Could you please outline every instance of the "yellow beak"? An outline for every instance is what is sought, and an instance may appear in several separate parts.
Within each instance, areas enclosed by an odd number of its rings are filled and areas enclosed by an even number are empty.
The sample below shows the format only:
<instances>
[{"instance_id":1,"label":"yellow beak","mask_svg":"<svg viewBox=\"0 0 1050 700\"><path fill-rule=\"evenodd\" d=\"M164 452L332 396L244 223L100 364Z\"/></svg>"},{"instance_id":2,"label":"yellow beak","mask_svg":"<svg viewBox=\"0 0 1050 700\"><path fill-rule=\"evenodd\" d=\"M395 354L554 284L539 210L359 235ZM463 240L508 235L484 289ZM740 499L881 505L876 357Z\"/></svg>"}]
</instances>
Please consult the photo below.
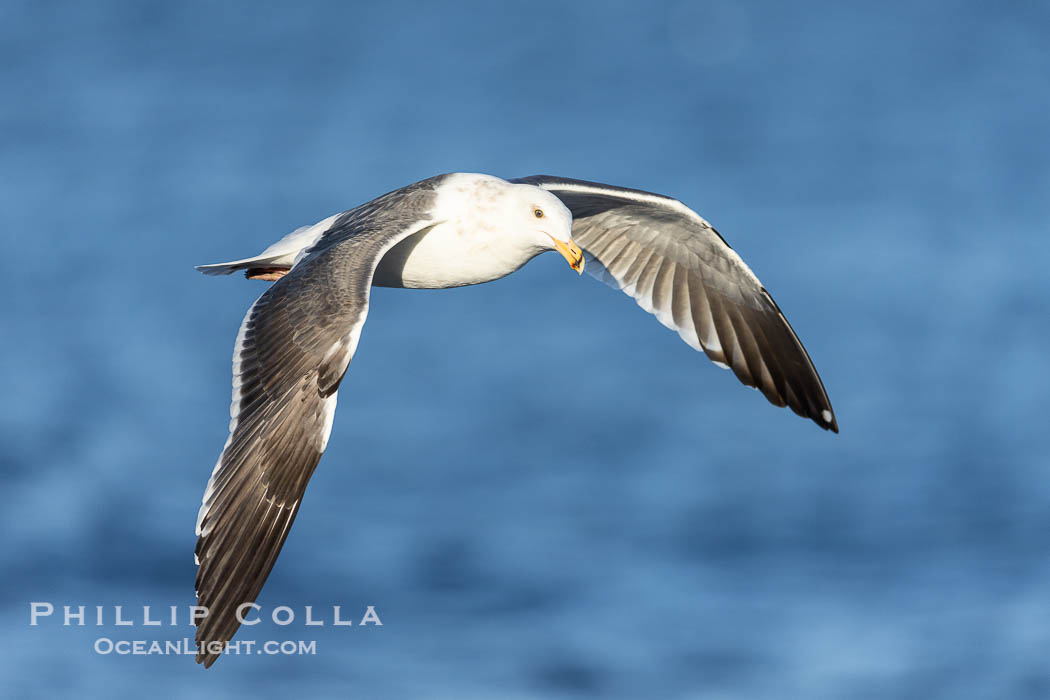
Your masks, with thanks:
<instances>
[{"instance_id":1,"label":"yellow beak","mask_svg":"<svg viewBox=\"0 0 1050 700\"><path fill-rule=\"evenodd\" d=\"M568 241L564 242L553 238L556 250L569 262L570 266L580 274L582 274L584 267L584 259L582 249L576 244L574 240L570 237Z\"/></svg>"}]
</instances>

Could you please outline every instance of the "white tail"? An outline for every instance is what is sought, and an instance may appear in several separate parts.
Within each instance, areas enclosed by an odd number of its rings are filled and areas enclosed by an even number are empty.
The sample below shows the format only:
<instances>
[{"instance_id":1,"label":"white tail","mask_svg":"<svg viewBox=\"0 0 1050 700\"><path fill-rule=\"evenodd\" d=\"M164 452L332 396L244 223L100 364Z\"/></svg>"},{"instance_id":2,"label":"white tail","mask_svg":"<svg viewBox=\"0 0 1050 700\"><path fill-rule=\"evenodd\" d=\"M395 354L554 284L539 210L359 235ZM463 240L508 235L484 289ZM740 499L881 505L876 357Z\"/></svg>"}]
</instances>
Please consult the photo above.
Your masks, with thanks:
<instances>
[{"instance_id":1,"label":"white tail","mask_svg":"<svg viewBox=\"0 0 1050 700\"><path fill-rule=\"evenodd\" d=\"M248 278L271 279L271 275L282 276L295 264L300 253L314 244L330 227L339 214L335 214L313 225L299 228L284 237L254 257L227 262L195 266L195 269L207 275L227 275L240 270L244 270Z\"/></svg>"},{"instance_id":2,"label":"white tail","mask_svg":"<svg viewBox=\"0 0 1050 700\"><path fill-rule=\"evenodd\" d=\"M292 267L289 263L281 264L281 256L261 256L233 261L195 266L195 269L206 275L227 275L240 270L245 270L249 277L253 270L266 269L282 269L286 271Z\"/></svg>"}]
</instances>

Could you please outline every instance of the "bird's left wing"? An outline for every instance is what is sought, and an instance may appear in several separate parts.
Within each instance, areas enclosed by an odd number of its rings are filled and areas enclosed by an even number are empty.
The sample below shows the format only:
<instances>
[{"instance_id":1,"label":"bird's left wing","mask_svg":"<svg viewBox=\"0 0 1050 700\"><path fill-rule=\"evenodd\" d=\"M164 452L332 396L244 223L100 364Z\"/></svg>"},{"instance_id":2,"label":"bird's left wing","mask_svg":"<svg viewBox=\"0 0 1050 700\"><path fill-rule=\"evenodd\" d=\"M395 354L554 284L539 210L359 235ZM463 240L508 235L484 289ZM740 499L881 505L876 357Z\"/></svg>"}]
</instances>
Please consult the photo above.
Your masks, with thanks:
<instances>
[{"instance_id":1,"label":"bird's left wing","mask_svg":"<svg viewBox=\"0 0 1050 700\"><path fill-rule=\"evenodd\" d=\"M344 213L292 269L258 298L246 314L235 342L230 434L210 479L198 517L196 556L198 567L196 582L198 604L209 611L197 627L198 661L210 667L239 627L238 607L255 600L273 566L293 522L307 484L327 444L336 405L336 391L354 353L368 309L369 292L375 268L385 252L401 240L432 225L421 214L428 189L419 183Z\"/></svg>"},{"instance_id":2,"label":"bird's left wing","mask_svg":"<svg viewBox=\"0 0 1050 700\"><path fill-rule=\"evenodd\" d=\"M553 176L540 175L514 180L544 188L559 197L573 215L572 237L586 254L585 271L627 293L695 349L704 351L715 363L731 368L741 382L760 390L774 405L786 406L828 430L839 431L834 413L821 380L804 347L767 290L740 257L702 217L676 199L649 192Z\"/></svg>"}]
</instances>

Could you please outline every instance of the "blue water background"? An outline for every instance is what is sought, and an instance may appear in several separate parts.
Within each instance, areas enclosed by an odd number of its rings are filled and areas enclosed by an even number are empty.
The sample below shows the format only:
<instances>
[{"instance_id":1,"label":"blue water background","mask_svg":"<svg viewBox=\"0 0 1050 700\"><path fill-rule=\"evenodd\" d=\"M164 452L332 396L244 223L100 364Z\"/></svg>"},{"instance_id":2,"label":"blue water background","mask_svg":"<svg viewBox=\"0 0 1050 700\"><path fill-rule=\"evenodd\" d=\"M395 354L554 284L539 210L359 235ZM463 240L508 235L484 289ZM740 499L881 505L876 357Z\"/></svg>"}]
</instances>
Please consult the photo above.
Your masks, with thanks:
<instances>
[{"instance_id":1,"label":"blue water background","mask_svg":"<svg viewBox=\"0 0 1050 700\"><path fill-rule=\"evenodd\" d=\"M0 10L0 224L4 256L0 356L6 400L0 404L2 683L6 697L199 697L1028 698L1050 697L1050 460L1047 456L1050 220L1050 11L1044 3L736 3L706 2L334 3L2 3ZM514 177L549 172L669 193L696 208L724 234L771 290L807 346L834 402L842 432L831 436L739 385L622 296L546 255L499 283L452 291L377 290L354 366L343 383L333 437L260 604L360 612L375 604L382 629L258 625L250 637L319 640L315 656L229 656L206 672L187 657L95 655L95 639L181 639L191 628L29 626L28 602L162 608L193 603L193 526L204 485L226 435L232 341L241 317L263 283L201 277L191 265L250 255L289 231L433 173L464 170Z\"/></svg>"}]
</instances>

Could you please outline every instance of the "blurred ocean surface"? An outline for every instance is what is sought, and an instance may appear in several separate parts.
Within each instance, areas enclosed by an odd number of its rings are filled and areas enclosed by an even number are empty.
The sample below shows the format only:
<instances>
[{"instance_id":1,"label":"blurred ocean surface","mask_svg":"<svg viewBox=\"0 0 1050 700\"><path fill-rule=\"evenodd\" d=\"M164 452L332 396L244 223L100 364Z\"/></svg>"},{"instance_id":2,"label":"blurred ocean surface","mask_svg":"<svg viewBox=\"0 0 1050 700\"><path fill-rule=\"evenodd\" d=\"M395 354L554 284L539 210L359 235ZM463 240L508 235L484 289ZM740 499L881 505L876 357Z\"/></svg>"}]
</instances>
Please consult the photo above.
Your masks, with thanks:
<instances>
[{"instance_id":1,"label":"blurred ocean surface","mask_svg":"<svg viewBox=\"0 0 1050 700\"><path fill-rule=\"evenodd\" d=\"M693 3L312 3L300 8L252 2L0 4L0 221L6 258L0 355L7 398L0 406L5 642L0 678L9 697L313 697L915 698L1044 698L1050 696L1050 462L1047 456L1050 174L1050 8L1038 3L779 4ZM259 625L237 638L318 639L316 656L228 656L206 673L188 657L95 655L94 639L180 639L190 628L28 626L28 601L163 608L193 603L193 526L204 485L226 436L232 342L243 313L264 284L199 276L191 265L251 255L289 231L423 177L458 169L513 177L547 172L677 195L717 226L771 290L814 358L840 419L841 435L827 434L739 385L618 293L544 255L511 278L481 287L428 293L377 289L358 354L342 387L333 437L260 604L379 610L382 629Z\"/></svg>"}]
</instances>

